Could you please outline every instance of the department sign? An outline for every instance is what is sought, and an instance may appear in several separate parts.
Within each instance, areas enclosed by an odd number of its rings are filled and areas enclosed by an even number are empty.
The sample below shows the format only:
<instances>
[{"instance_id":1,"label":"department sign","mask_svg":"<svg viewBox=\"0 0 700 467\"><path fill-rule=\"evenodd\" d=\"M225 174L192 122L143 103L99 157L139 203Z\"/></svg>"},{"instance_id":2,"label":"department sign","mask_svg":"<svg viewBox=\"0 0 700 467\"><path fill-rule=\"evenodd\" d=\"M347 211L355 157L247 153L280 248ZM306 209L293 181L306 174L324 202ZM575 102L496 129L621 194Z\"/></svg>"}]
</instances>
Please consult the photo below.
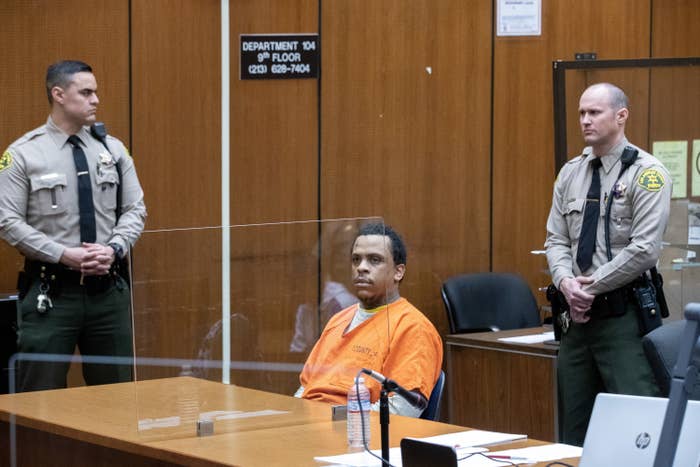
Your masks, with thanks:
<instances>
[{"instance_id":1,"label":"department sign","mask_svg":"<svg viewBox=\"0 0 700 467\"><path fill-rule=\"evenodd\" d=\"M317 34L281 34L261 35L240 35L240 80L263 79L288 79L317 78L319 66L319 43Z\"/></svg>"}]
</instances>

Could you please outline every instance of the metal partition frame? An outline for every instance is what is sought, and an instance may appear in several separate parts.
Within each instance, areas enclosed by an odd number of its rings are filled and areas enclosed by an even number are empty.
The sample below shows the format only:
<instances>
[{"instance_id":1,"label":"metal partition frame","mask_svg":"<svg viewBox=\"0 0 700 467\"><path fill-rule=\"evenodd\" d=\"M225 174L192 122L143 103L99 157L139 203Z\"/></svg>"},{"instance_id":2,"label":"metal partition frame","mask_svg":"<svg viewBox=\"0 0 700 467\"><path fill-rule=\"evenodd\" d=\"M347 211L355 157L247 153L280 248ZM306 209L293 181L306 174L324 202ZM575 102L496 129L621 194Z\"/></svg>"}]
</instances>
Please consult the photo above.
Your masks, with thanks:
<instances>
[{"instance_id":1,"label":"metal partition frame","mask_svg":"<svg viewBox=\"0 0 700 467\"><path fill-rule=\"evenodd\" d=\"M557 60L552 62L553 70L553 105L554 127L554 159L555 177L567 160L567 142L566 75L567 70L617 69L626 68L648 68L694 66L700 66L700 57L688 57L686 58L659 58L637 59L603 60L589 60L567 61Z\"/></svg>"}]
</instances>

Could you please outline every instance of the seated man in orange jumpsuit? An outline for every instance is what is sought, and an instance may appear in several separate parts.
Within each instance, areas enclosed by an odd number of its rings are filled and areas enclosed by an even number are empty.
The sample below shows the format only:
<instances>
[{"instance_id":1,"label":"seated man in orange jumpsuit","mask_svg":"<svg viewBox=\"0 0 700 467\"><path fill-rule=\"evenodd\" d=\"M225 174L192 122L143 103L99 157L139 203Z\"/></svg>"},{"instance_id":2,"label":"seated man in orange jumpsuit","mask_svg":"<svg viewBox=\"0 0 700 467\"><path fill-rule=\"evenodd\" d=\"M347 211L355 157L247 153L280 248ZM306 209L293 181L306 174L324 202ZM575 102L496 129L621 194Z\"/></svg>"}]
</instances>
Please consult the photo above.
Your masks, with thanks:
<instances>
[{"instance_id":1,"label":"seated man in orange jumpsuit","mask_svg":"<svg viewBox=\"0 0 700 467\"><path fill-rule=\"evenodd\" d=\"M406 389L415 392L427 400L440 374L443 354L442 341L435 327L420 311L399 295L399 285L405 274L406 251L401 237L387 225L369 224L361 227L352 247L352 276L355 293L360 302L341 311L331 318L311 352L300 375L301 385L294 396L337 404L347 404L347 392L359 370L363 368L376 371L393 380ZM415 407L396 394L389 396L390 413L419 417L423 409ZM377 410L381 384L365 375L365 382L370 391L373 410Z\"/></svg>"}]
</instances>

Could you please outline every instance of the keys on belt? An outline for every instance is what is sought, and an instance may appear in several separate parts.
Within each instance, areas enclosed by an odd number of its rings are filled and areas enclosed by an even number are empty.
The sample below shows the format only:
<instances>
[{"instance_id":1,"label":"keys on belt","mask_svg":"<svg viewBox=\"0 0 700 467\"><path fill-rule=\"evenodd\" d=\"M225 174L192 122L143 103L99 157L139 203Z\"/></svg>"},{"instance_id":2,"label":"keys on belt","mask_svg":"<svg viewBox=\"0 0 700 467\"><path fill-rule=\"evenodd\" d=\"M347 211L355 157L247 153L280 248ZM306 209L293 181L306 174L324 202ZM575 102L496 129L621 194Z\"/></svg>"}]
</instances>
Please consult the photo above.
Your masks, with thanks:
<instances>
[{"instance_id":1,"label":"keys on belt","mask_svg":"<svg viewBox=\"0 0 700 467\"><path fill-rule=\"evenodd\" d=\"M558 315L559 324L561 328L563 334L567 334L571 324L571 319L569 310L564 311Z\"/></svg>"},{"instance_id":2,"label":"keys on belt","mask_svg":"<svg viewBox=\"0 0 700 467\"><path fill-rule=\"evenodd\" d=\"M45 313L53 308L53 304L51 299L48 294L49 288L48 283L42 282L39 288L39 294L37 297L37 312L41 314Z\"/></svg>"}]
</instances>

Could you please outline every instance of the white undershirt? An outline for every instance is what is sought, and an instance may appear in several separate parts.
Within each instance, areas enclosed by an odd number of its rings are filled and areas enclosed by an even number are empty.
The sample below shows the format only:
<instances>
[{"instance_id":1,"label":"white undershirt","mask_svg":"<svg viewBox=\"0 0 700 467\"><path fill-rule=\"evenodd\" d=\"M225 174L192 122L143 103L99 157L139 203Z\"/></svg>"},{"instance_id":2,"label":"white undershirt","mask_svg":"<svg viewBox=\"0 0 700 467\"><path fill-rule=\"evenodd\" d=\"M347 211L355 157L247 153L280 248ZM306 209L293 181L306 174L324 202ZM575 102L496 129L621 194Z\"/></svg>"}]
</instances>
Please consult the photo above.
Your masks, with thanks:
<instances>
[{"instance_id":1,"label":"white undershirt","mask_svg":"<svg viewBox=\"0 0 700 467\"><path fill-rule=\"evenodd\" d=\"M361 304L358 304L358 307L355 313L351 322L343 334L347 334L365 321L373 317L380 308L376 308L368 311L364 309Z\"/></svg>"}]
</instances>

